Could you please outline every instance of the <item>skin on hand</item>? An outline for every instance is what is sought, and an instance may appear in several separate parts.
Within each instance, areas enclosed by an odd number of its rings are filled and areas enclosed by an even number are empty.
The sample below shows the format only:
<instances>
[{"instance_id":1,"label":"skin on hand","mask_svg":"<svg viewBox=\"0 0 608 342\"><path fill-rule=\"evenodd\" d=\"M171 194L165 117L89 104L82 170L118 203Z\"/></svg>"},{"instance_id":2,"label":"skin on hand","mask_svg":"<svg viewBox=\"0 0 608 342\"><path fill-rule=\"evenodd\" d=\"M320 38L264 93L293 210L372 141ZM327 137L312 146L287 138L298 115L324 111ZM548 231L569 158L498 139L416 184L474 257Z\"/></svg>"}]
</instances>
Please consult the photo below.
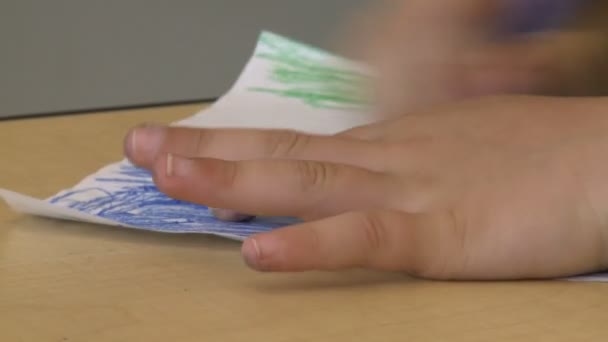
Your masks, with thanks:
<instances>
[{"instance_id":1,"label":"skin on hand","mask_svg":"<svg viewBox=\"0 0 608 342\"><path fill-rule=\"evenodd\" d=\"M374 10L366 9L356 17L341 36L348 42L344 52L374 67L379 76L373 90L380 112L388 117L394 117L429 106L472 97L503 94L570 95L602 95L607 93L608 66L605 61L608 54L608 20L604 20L608 12L606 1L589 1L591 7L583 10L577 18L564 24L563 29L531 34L508 34L502 24L509 10L506 5L517 0L459 0L455 1L427 0L408 0L404 1L390 1L384 6L376 6Z\"/></svg>"},{"instance_id":2,"label":"skin on hand","mask_svg":"<svg viewBox=\"0 0 608 342\"><path fill-rule=\"evenodd\" d=\"M604 73L598 73L598 65L605 65L603 58L608 50L606 36L607 23L599 13L607 13L606 3L596 10L597 5L584 13L576 24L583 30L569 30L502 41L492 40L496 20L505 9L498 0L474 0L442 1L410 0L391 2L392 6L363 10L360 20L355 20L351 34L355 39L351 40L360 52L360 57L378 69L380 77L376 85L378 97L379 111L389 117L403 114L425 106L468 97L506 92L563 94L568 95L601 93L605 87L600 85ZM228 209L212 208L212 212L218 219L226 221L250 221L255 216ZM362 41L366 42L363 50L358 49Z\"/></svg>"},{"instance_id":3,"label":"skin on hand","mask_svg":"<svg viewBox=\"0 0 608 342\"><path fill-rule=\"evenodd\" d=\"M246 262L254 269L264 271L332 270L357 267L397 271L431 279L519 279L560 277L599 270L608 266L608 181L608 120L605 115L608 101L600 98L568 99L533 97L490 97L411 114L391 121L358 128L333 136L317 136L288 131L151 127L134 128L126 139L126 155L135 164L151 170L159 189L174 198L214 207L229 208L242 212L303 218L304 223L252 236L243 243L242 251Z\"/></svg>"}]
</instances>

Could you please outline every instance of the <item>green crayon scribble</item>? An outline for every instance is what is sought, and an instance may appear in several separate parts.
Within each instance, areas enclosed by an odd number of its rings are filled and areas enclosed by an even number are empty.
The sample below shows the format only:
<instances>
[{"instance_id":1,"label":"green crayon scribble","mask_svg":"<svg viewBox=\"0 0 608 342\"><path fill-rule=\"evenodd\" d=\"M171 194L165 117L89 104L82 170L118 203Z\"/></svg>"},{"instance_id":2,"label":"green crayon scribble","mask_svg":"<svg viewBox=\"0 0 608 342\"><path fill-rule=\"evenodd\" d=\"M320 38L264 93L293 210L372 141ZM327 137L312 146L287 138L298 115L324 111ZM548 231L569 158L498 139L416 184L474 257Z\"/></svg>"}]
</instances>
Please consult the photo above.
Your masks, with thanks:
<instances>
[{"instance_id":1,"label":"green crayon scribble","mask_svg":"<svg viewBox=\"0 0 608 342\"><path fill-rule=\"evenodd\" d=\"M328 91L324 91L314 92L314 90L308 89L299 89L291 88L283 90L253 87L249 90L270 93L290 98L299 99L309 105L317 108L336 109L341 109L354 108L365 105L366 102L357 97L349 97L347 93L343 96L337 93L333 94Z\"/></svg>"},{"instance_id":2,"label":"green crayon scribble","mask_svg":"<svg viewBox=\"0 0 608 342\"><path fill-rule=\"evenodd\" d=\"M340 109L359 109L365 107L368 103L363 94L362 88L370 81L369 76L359 72L335 66L329 66L322 63L324 59L333 56L328 53L281 37L270 33L264 32L260 38L260 44L264 47L263 52L256 53L256 57L273 62L270 78L278 84L276 88L260 87L250 87L249 90L274 94L280 96L299 100L315 108Z\"/></svg>"}]
</instances>

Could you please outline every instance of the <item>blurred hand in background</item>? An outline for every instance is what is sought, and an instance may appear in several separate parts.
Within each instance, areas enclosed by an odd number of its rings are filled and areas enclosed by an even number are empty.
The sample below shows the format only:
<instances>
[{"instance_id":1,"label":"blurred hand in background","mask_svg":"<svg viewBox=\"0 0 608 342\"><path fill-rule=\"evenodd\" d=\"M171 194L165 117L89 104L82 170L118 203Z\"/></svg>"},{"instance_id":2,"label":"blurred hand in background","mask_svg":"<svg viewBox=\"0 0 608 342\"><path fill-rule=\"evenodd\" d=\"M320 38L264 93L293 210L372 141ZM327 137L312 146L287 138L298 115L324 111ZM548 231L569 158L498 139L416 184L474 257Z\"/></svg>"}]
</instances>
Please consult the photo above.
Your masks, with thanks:
<instances>
[{"instance_id":1,"label":"blurred hand in background","mask_svg":"<svg viewBox=\"0 0 608 342\"><path fill-rule=\"evenodd\" d=\"M346 31L346 53L372 66L379 75L374 88L374 95L379 105L378 111L385 116L397 116L427 106L470 97L506 93L546 95L601 95L606 91L608 43L607 1L541 0L409 0L387 2L372 9L363 9L352 21Z\"/></svg>"}]
</instances>

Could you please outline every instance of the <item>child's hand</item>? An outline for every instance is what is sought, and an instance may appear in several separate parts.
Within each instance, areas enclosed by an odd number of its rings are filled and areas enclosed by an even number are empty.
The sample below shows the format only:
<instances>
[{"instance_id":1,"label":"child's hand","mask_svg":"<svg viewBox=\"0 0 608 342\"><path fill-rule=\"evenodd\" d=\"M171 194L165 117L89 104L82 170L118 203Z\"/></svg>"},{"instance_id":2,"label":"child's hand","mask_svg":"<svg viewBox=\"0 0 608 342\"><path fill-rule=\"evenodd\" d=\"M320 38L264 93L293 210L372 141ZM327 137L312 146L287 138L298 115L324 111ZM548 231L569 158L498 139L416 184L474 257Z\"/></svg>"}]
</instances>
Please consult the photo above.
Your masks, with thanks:
<instances>
[{"instance_id":1,"label":"child's hand","mask_svg":"<svg viewBox=\"0 0 608 342\"><path fill-rule=\"evenodd\" d=\"M348 38L354 55L377 69L379 78L375 87L377 100L383 113L394 116L429 106L469 97L506 93L566 95L590 95L605 94L606 88L608 47L606 2L599 2L562 29L533 34L509 34L509 18L518 16L516 3L524 3L528 0L466 0L450 1L409 0L392 2L392 6L378 10L376 14L371 11L363 12L360 20L356 20ZM512 8L506 8L506 4L513 4Z\"/></svg>"},{"instance_id":2,"label":"child's hand","mask_svg":"<svg viewBox=\"0 0 608 342\"><path fill-rule=\"evenodd\" d=\"M501 17L510 10L499 6L503 1L491 0L468 0L446 1L409 0L399 2L384 13L373 14L370 10L363 13L367 24L357 20L359 27L352 36L352 42L363 54L363 58L378 70L379 78L375 85L379 112L388 117L401 115L426 106L469 97L500 93L537 93L575 95L580 94L590 95L603 92L602 83L606 78L604 56L608 55L607 41L603 32L607 26L602 16L590 19L584 29L557 31L540 35L521 36L510 39L499 39ZM222 220L233 221L250 220L252 216L226 209L213 209L214 215ZM591 14L606 13L606 8L599 8Z\"/></svg>"},{"instance_id":3,"label":"child's hand","mask_svg":"<svg viewBox=\"0 0 608 342\"><path fill-rule=\"evenodd\" d=\"M354 267L401 271L418 276L437 279L509 279L558 277L608 268L608 120L606 99L564 99L503 97L477 100L409 115L393 121L355 129L336 136L316 136L280 131L200 129L148 127L133 129L126 141L127 156L136 164L152 170L158 189L177 199L257 214L296 216L305 219L306 223L250 237L243 245L243 254L248 264L257 270L276 271L330 270Z\"/></svg>"}]
</instances>

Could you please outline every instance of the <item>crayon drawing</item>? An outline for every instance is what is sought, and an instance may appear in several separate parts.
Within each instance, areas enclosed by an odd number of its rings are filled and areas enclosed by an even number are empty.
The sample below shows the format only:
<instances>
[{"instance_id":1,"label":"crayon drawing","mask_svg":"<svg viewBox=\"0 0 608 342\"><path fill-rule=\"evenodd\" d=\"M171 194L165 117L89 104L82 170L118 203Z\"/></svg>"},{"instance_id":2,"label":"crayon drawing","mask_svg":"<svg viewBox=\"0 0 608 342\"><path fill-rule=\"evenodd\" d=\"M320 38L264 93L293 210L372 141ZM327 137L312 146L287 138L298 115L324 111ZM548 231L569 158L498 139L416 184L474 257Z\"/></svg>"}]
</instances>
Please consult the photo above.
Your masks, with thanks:
<instances>
[{"instance_id":1,"label":"crayon drawing","mask_svg":"<svg viewBox=\"0 0 608 342\"><path fill-rule=\"evenodd\" d=\"M147 170L141 169L126 163L120 163L112 174L105 173L102 177L95 177L96 186L78 188L63 192L50 199L50 203L64 206L127 225L153 230L168 232L218 233L246 237L252 234L291 224L297 221L290 218L259 218L247 223L230 223L220 222L212 216L207 207L173 199L160 192L153 183L151 175ZM112 187L103 186L112 183Z\"/></svg>"},{"instance_id":2,"label":"crayon drawing","mask_svg":"<svg viewBox=\"0 0 608 342\"><path fill-rule=\"evenodd\" d=\"M260 37L259 48L255 55L256 58L270 61L272 65L269 78L276 83L276 87L249 87L250 91L275 94L282 97L296 99L316 108L347 110L358 110L363 109L369 104L364 95L363 86L370 83L370 77L363 73L349 68L322 62L327 59L338 58L326 52L298 43L265 31Z\"/></svg>"}]
</instances>

